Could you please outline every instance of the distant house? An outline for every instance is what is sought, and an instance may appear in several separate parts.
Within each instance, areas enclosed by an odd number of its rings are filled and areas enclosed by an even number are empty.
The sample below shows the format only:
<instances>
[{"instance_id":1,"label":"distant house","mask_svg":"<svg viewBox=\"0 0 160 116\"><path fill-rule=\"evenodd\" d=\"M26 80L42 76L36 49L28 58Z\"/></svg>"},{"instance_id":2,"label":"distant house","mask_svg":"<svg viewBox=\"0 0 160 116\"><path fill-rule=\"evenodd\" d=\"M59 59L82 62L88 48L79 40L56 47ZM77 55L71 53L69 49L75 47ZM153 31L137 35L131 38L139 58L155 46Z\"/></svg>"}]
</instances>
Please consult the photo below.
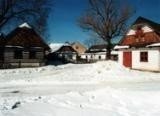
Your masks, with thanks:
<instances>
[{"instance_id":1,"label":"distant house","mask_svg":"<svg viewBox=\"0 0 160 116\"><path fill-rule=\"evenodd\" d=\"M3 68L10 68L15 67L13 68L24 67L34 67L41 66L45 65L45 55L50 49L49 47L41 37L37 34L33 28L26 23L24 23L18 27L6 36L1 36L0 41L0 67Z\"/></svg>"},{"instance_id":2,"label":"distant house","mask_svg":"<svg viewBox=\"0 0 160 116\"><path fill-rule=\"evenodd\" d=\"M118 46L115 47L115 49L119 50L119 63L120 63L127 67L135 69L146 70L156 71L160 71L160 24L154 22L145 18L141 17L139 17L133 24L124 37L123 37Z\"/></svg>"},{"instance_id":3,"label":"distant house","mask_svg":"<svg viewBox=\"0 0 160 116\"><path fill-rule=\"evenodd\" d=\"M95 45L91 46L84 54L81 54L81 58L84 59L86 59L88 62L93 61L97 61L106 60L106 55L107 51L106 46L108 45ZM117 60L118 55L116 51L112 51L111 55L112 53L111 58L113 60Z\"/></svg>"},{"instance_id":4,"label":"distant house","mask_svg":"<svg viewBox=\"0 0 160 116\"><path fill-rule=\"evenodd\" d=\"M57 60L61 60L65 62L76 62L78 53L76 53L78 52L74 50L70 44L66 44L60 45L62 44L56 45L56 43L54 48L54 43L51 47L55 50L51 50L54 51L48 55L48 59L51 61Z\"/></svg>"},{"instance_id":5,"label":"distant house","mask_svg":"<svg viewBox=\"0 0 160 116\"><path fill-rule=\"evenodd\" d=\"M86 52L87 48L79 42L75 42L71 44L72 48L78 53L78 55L82 54Z\"/></svg>"}]
</instances>

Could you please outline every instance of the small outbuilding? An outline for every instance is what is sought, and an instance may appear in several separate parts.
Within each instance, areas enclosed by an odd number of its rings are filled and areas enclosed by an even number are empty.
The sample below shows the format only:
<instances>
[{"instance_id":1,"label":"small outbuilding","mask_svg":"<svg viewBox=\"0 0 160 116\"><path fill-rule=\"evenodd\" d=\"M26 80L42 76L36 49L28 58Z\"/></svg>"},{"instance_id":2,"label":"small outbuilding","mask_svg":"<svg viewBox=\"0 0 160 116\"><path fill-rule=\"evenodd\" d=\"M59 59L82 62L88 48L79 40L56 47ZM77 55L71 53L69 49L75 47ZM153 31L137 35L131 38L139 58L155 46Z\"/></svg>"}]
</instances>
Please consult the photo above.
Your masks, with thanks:
<instances>
[{"instance_id":1,"label":"small outbuilding","mask_svg":"<svg viewBox=\"0 0 160 116\"><path fill-rule=\"evenodd\" d=\"M81 54L81 58L84 59L85 59L89 62L99 61L106 60L107 48L106 50L107 45L95 45L91 46L84 54ZM118 55L117 51L112 50L111 55L111 59L117 61L118 57Z\"/></svg>"},{"instance_id":2,"label":"small outbuilding","mask_svg":"<svg viewBox=\"0 0 160 116\"><path fill-rule=\"evenodd\" d=\"M78 55L77 51L73 49L71 45L67 43L63 44L52 44L52 48L54 48L54 51L53 49L52 53L49 54L48 57L49 62L60 61L65 62L63 63L72 62L76 62L77 61L77 57Z\"/></svg>"}]
</instances>

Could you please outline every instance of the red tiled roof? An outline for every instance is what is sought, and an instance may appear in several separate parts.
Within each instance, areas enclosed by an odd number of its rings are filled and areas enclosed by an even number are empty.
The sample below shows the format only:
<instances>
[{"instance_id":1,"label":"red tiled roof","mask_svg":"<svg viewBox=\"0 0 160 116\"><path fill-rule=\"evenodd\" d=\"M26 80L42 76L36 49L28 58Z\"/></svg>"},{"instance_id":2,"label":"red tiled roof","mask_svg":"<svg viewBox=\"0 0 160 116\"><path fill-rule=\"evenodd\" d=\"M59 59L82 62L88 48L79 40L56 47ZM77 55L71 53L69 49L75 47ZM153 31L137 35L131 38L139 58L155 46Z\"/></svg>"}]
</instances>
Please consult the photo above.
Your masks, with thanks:
<instances>
[{"instance_id":1,"label":"red tiled roof","mask_svg":"<svg viewBox=\"0 0 160 116\"><path fill-rule=\"evenodd\" d=\"M143 47L150 44L155 43L159 43L160 41L160 26L159 24L144 18L140 17L139 17L132 26L135 26L140 24L144 25L148 25L149 26L154 30L153 32L149 32L143 33L143 36L142 36L137 37L136 33L135 35L128 35L124 36L122 40L120 41L120 45L128 45L134 47Z\"/></svg>"}]
</instances>

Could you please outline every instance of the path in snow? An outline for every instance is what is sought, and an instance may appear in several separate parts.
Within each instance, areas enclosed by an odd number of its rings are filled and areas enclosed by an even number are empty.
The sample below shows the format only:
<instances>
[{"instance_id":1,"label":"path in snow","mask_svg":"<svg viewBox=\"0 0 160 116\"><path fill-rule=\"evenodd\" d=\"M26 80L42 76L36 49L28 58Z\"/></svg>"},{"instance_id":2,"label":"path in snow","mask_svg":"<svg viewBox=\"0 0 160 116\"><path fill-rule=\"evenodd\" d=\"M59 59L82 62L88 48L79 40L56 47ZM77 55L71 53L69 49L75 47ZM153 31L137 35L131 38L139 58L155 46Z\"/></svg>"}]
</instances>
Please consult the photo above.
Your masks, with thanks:
<instances>
[{"instance_id":1,"label":"path in snow","mask_svg":"<svg viewBox=\"0 0 160 116\"><path fill-rule=\"evenodd\" d=\"M22 96L37 96L50 95L61 94L65 94L71 92L85 92L89 91L102 89L108 87L119 90L123 90L123 89L131 91L160 91L160 82L146 82L142 83L110 83L92 84L54 84L48 85L50 84L44 85L45 84L35 85L19 85L17 86L13 85L0 87L0 93L1 97L6 97L13 96L11 97Z\"/></svg>"}]
</instances>

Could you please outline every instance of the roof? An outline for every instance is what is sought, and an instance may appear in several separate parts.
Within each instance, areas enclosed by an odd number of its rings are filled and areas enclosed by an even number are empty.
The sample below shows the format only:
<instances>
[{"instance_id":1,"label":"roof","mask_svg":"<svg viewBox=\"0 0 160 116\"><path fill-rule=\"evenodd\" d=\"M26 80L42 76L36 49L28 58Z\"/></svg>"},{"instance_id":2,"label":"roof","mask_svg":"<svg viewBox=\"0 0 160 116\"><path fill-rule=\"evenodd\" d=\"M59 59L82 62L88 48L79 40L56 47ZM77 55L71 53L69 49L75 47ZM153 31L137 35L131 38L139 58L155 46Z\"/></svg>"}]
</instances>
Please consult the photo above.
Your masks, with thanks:
<instances>
[{"instance_id":1,"label":"roof","mask_svg":"<svg viewBox=\"0 0 160 116\"><path fill-rule=\"evenodd\" d=\"M94 45L89 48L90 49L106 49L106 46L108 45Z\"/></svg>"},{"instance_id":2,"label":"roof","mask_svg":"<svg viewBox=\"0 0 160 116\"><path fill-rule=\"evenodd\" d=\"M77 41L72 43L71 42L71 46L75 45L79 45L85 48L86 48L83 44Z\"/></svg>"},{"instance_id":3,"label":"roof","mask_svg":"<svg viewBox=\"0 0 160 116\"><path fill-rule=\"evenodd\" d=\"M148 45L147 47L160 47L160 42L158 43L156 43Z\"/></svg>"},{"instance_id":4,"label":"roof","mask_svg":"<svg viewBox=\"0 0 160 116\"><path fill-rule=\"evenodd\" d=\"M137 19L132 25L145 24L147 24L153 28L154 30L159 32L160 30L160 24L155 22L143 17L138 17Z\"/></svg>"},{"instance_id":5,"label":"roof","mask_svg":"<svg viewBox=\"0 0 160 116\"><path fill-rule=\"evenodd\" d=\"M90 53L101 52L106 52L107 51L106 48L107 50L107 45L105 44L101 44L103 45L94 45L89 48L86 52L86 53ZM112 44L111 49L113 49L115 45L116 44Z\"/></svg>"},{"instance_id":6,"label":"roof","mask_svg":"<svg viewBox=\"0 0 160 116\"><path fill-rule=\"evenodd\" d=\"M95 52L106 52L106 49L107 45L94 45L90 47L86 52L86 53Z\"/></svg>"},{"instance_id":7,"label":"roof","mask_svg":"<svg viewBox=\"0 0 160 116\"><path fill-rule=\"evenodd\" d=\"M64 45L60 47L56 52L57 53L78 53L69 45Z\"/></svg>"},{"instance_id":8,"label":"roof","mask_svg":"<svg viewBox=\"0 0 160 116\"><path fill-rule=\"evenodd\" d=\"M141 31L141 35L139 35L137 36L136 34L132 35L125 35L120 42L120 45L125 46L125 45L129 45L131 47L144 47L151 44L155 43L159 43L160 41L160 24L154 22L148 19L141 17L140 17L133 23L132 27L137 26L135 25L140 25L140 24L148 26L148 27L153 29L152 31L144 32L143 28L139 31ZM137 30L135 30L137 34L139 30L136 31Z\"/></svg>"},{"instance_id":9,"label":"roof","mask_svg":"<svg viewBox=\"0 0 160 116\"><path fill-rule=\"evenodd\" d=\"M37 34L33 28L29 28L25 26L20 26L22 27L18 27L6 36L6 38L5 45L8 46L21 46L26 48L33 47L42 47L49 50L50 49L49 47L40 36L40 35Z\"/></svg>"},{"instance_id":10,"label":"roof","mask_svg":"<svg viewBox=\"0 0 160 116\"><path fill-rule=\"evenodd\" d=\"M82 44L79 42L75 42L71 44L72 48L76 51L77 51L77 53L81 54L85 52L86 52L87 48Z\"/></svg>"},{"instance_id":11,"label":"roof","mask_svg":"<svg viewBox=\"0 0 160 116\"><path fill-rule=\"evenodd\" d=\"M19 24L19 28L28 27L26 28L31 28L31 26L27 23L26 22L24 23L20 25Z\"/></svg>"}]
</instances>

